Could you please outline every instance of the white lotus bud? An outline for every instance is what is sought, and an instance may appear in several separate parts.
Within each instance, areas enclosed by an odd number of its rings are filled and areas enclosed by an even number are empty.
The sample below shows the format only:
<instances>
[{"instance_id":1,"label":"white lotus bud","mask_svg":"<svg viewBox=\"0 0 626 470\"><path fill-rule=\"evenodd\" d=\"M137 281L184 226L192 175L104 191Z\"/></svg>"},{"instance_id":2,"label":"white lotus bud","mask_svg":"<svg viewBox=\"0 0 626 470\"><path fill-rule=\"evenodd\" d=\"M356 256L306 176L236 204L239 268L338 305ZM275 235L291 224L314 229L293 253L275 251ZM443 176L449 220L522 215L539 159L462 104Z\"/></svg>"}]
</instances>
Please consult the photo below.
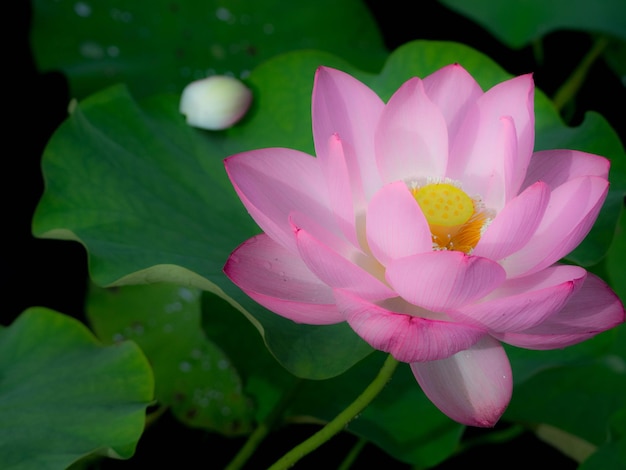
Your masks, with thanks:
<instances>
[{"instance_id":1,"label":"white lotus bud","mask_svg":"<svg viewBox=\"0 0 626 470\"><path fill-rule=\"evenodd\" d=\"M179 109L181 113L185 115L187 123L192 126L209 130L221 130L232 126L242 118L249 108L252 98L252 93L242 82L233 77L216 75L189 83L182 92Z\"/></svg>"}]
</instances>

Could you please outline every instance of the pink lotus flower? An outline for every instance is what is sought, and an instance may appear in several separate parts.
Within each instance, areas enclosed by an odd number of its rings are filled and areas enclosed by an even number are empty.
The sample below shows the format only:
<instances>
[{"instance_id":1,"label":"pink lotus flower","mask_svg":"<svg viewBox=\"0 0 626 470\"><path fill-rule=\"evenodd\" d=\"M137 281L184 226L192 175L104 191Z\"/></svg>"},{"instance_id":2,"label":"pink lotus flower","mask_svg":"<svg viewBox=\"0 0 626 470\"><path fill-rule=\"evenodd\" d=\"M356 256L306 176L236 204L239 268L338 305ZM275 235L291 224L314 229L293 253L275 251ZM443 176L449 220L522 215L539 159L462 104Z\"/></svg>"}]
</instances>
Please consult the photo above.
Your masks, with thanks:
<instances>
[{"instance_id":1,"label":"pink lotus flower","mask_svg":"<svg viewBox=\"0 0 626 470\"><path fill-rule=\"evenodd\" d=\"M312 100L313 134L317 158L295 150L271 147L230 156L225 163L228 175L246 208L265 233L247 240L232 253L224 269L229 278L259 304L295 322L320 325L347 321L357 334L375 348L409 364L419 384L433 403L452 419L471 426L494 426L508 405L512 390L512 371L501 342L529 349L561 348L585 340L624 321L624 308L605 282L577 266L554 264L579 244L590 229L607 194L609 162L605 158L573 150L534 151L534 84L530 74L511 79L484 92L464 68L454 63L422 79L410 78L385 104L372 90L344 72L323 67L317 71Z\"/></svg>"}]
</instances>

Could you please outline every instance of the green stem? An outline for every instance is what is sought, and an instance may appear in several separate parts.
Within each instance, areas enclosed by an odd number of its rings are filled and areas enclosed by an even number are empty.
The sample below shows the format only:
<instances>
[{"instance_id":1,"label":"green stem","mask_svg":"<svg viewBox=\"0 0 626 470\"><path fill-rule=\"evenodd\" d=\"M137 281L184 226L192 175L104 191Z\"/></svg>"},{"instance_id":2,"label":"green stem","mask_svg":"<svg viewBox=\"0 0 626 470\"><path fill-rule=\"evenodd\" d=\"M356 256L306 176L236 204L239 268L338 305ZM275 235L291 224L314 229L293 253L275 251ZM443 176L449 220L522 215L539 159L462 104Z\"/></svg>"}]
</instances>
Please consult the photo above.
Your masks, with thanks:
<instances>
[{"instance_id":1,"label":"green stem","mask_svg":"<svg viewBox=\"0 0 626 470\"><path fill-rule=\"evenodd\" d=\"M361 438L357 442L352 448L348 454L340 465L337 470L348 470L352 465L366 444L367 442L366 440Z\"/></svg>"},{"instance_id":2,"label":"green stem","mask_svg":"<svg viewBox=\"0 0 626 470\"><path fill-rule=\"evenodd\" d=\"M399 362L389 355L385 361L377 376L358 397L331 421L319 431L309 438L289 451L269 468L269 470L284 470L289 468L302 458L316 449L326 442L335 435L344 429L347 424L366 408L382 390L390 379Z\"/></svg>"},{"instance_id":3,"label":"green stem","mask_svg":"<svg viewBox=\"0 0 626 470\"><path fill-rule=\"evenodd\" d=\"M254 453L260 444L270 432L277 420L281 418L284 411L299 388L303 380L297 380L289 390L288 392L284 394L267 416L250 435L242 447L231 461L225 468L225 470L238 470L242 468Z\"/></svg>"},{"instance_id":4,"label":"green stem","mask_svg":"<svg viewBox=\"0 0 626 470\"><path fill-rule=\"evenodd\" d=\"M149 414L146 415L145 428L146 429L151 426L167 411L168 407L169 406L160 405L157 409Z\"/></svg>"},{"instance_id":5,"label":"green stem","mask_svg":"<svg viewBox=\"0 0 626 470\"><path fill-rule=\"evenodd\" d=\"M593 44L591 48L583 58L572 74L566 81L557 91L554 96L553 101L556 109L560 111L576 94L581 87L591 66L594 62L601 54L610 42L609 38L605 36L600 36Z\"/></svg>"},{"instance_id":6,"label":"green stem","mask_svg":"<svg viewBox=\"0 0 626 470\"><path fill-rule=\"evenodd\" d=\"M265 422L261 422L251 434L235 456L225 468L225 470L238 470L243 467L248 460L252 456L259 445L269 433L272 426Z\"/></svg>"},{"instance_id":7,"label":"green stem","mask_svg":"<svg viewBox=\"0 0 626 470\"><path fill-rule=\"evenodd\" d=\"M544 59L544 55L543 44L541 38L538 38L532 41L532 48L533 54L535 61L539 66L543 65Z\"/></svg>"}]
</instances>

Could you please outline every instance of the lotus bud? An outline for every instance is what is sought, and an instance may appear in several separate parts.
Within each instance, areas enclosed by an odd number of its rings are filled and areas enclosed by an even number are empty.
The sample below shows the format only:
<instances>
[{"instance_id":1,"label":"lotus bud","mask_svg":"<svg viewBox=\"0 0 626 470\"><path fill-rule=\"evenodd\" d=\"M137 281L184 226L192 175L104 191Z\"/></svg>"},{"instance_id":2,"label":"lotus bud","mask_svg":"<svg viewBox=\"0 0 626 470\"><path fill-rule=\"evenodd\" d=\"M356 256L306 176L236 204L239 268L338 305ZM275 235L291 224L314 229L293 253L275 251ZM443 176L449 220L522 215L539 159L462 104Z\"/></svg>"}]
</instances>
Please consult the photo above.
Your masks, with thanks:
<instances>
[{"instance_id":1,"label":"lotus bud","mask_svg":"<svg viewBox=\"0 0 626 470\"><path fill-rule=\"evenodd\" d=\"M221 130L231 127L243 117L249 108L252 98L252 93L242 82L233 77L216 75L192 82L186 86L182 93L179 110L186 118L187 123L192 126L209 130Z\"/></svg>"}]
</instances>

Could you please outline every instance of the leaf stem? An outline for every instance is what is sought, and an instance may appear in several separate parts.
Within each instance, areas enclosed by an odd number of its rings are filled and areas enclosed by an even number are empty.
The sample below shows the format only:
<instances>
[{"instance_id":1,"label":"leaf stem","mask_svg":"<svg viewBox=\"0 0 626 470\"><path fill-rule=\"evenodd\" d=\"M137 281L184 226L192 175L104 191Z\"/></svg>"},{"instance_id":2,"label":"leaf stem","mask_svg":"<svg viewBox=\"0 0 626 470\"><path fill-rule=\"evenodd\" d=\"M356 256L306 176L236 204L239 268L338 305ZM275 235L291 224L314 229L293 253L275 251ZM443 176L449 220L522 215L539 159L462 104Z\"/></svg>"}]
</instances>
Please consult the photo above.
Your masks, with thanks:
<instances>
[{"instance_id":1,"label":"leaf stem","mask_svg":"<svg viewBox=\"0 0 626 470\"><path fill-rule=\"evenodd\" d=\"M299 388L303 381L298 379L291 387L279 400L266 417L254 430L232 460L225 468L225 470L238 470L242 468L254 453L260 444L270 432L278 419L280 419L284 411Z\"/></svg>"},{"instance_id":2,"label":"leaf stem","mask_svg":"<svg viewBox=\"0 0 626 470\"><path fill-rule=\"evenodd\" d=\"M338 468L337 470L349 470L352 465L360 453L367 443L366 439L360 438L352 448Z\"/></svg>"},{"instance_id":3,"label":"leaf stem","mask_svg":"<svg viewBox=\"0 0 626 470\"><path fill-rule=\"evenodd\" d=\"M145 424L145 429L146 429L151 426L167 411L169 407L164 405L161 405L152 412L146 415Z\"/></svg>"},{"instance_id":4,"label":"leaf stem","mask_svg":"<svg viewBox=\"0 0 626 470\"><path fill-rule=\"evenodd\" d=\"M560 111L576 94L581 87L591 66L609 44L611 40L606 36L599 36L594 42L591 48L583 58L579 64L570 76L555 93L553 100L556 109Z\"/></svg>"},{"instance_id":5,"label":"leaf stem","mask_svg":"<svg viewBox=\"0 0 626 470\"><path fill-rule=\"evenodd\" d=\"M535 61L539 66L543 65L544 59L544 51L543 44L541 38L538 38L532 41L532 48L533 54Z\"/></svg>"},{"instance_id":6,"label":"leaf stem","mask_svg":"<svg viewBox=\"0 0 626 470\"><path fill-rule=\"evenodd\" d=\"M260 444L268 434L271 429L271 425L265 421L264 421L259 424L249 436L244 445L239 450L235 456L224 469L227 470L238 470L244 466L245 464L254 453Z\"/></svg>"},{"instance_id":7,"label":"leaf stem","mask_svg":"<svg viewBox=\"0 0 626 470\"><path fill-rule=\"evenodd\" d=\"M373 400L383 389L390 379L399 362L389 354L377 376L357 398L331 421L315 434L292 449L272 465L268 470L284 470L289 468L302 458L316 449L326 442L335 435L345 428L345 426L369 405Z\"/></svg>"}]
</instances>

